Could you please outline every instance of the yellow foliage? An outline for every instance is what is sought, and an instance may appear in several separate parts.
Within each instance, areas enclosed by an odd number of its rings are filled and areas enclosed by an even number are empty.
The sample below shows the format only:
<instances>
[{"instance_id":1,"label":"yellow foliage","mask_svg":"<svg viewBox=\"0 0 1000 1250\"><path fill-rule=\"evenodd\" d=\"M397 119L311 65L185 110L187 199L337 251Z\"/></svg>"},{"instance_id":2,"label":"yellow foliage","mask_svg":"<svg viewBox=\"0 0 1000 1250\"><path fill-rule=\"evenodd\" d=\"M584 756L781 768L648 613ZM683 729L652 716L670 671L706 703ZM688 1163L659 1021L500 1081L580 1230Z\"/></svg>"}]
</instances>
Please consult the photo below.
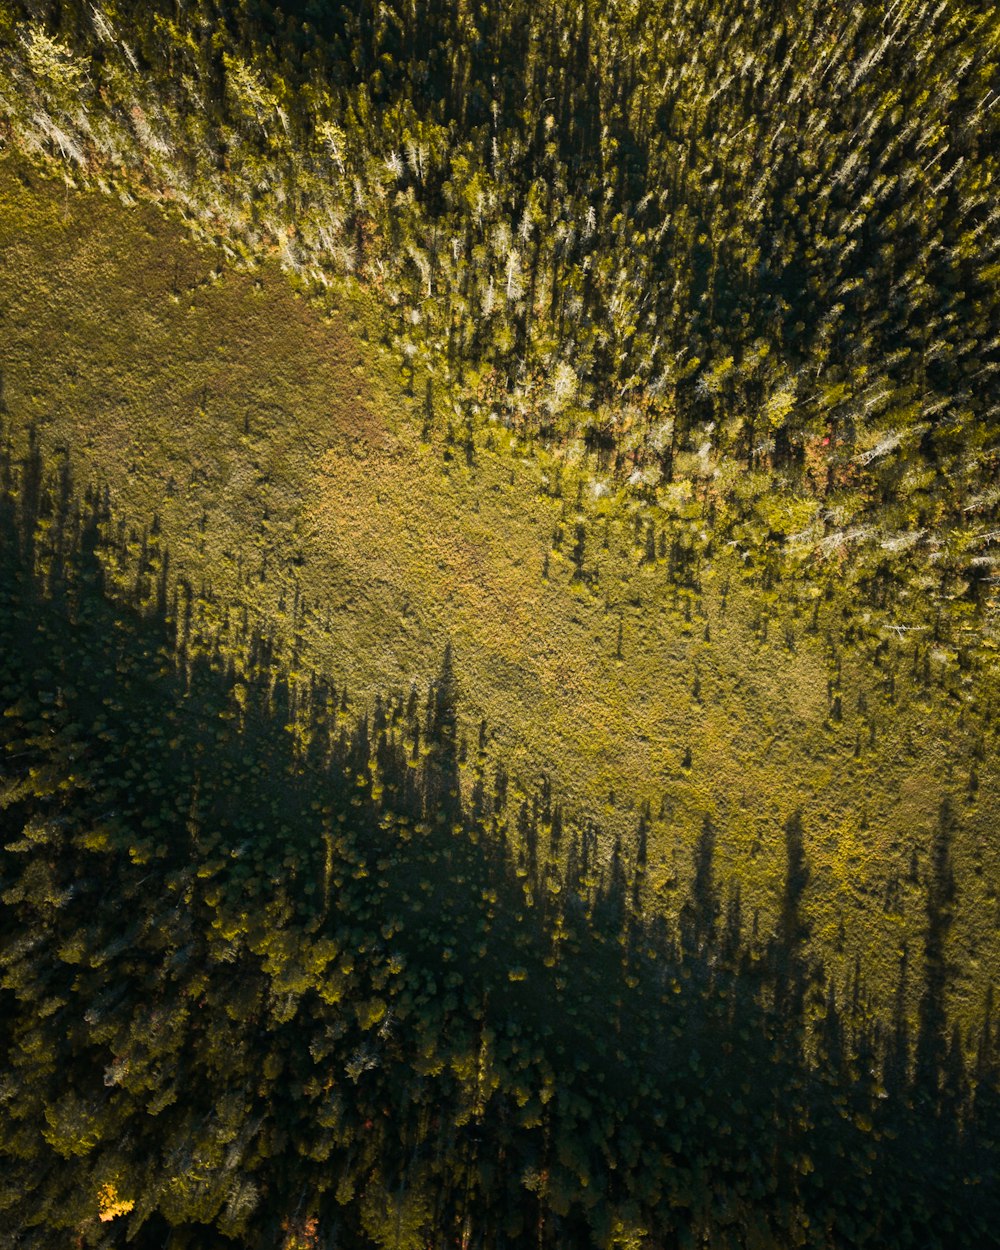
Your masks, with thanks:
<instances>
[{"instance_id":1,"label":"yellow foliage","mask_svg":"<svg viewBox=\"0 0 1000 1250\"><path fill-rule=\"evenodd\" d=\"M74 56L70 48L58 40L47 35L42 26L33 24L24 40L29 64L33 74L57 90L77 91L85 74L85 64Z\"/></svg>"},{"instance_id":2,"label":"yellow foliage","mask_svg":"<svg viewBox=\"0 0 1000 1250\"><path fill-rule=\"evenodd\" d=\"M356 1012L359 1023L362 1029L367 1030L380 1023L386 1015L386 1005L384 1001L378 998L372 998L357 1005Z\"/></svg>"},{"instance_id":3,"label":"yellow foliage","mask_svg":"<svg viewBox=\"0 0 1000 1250\"><path fill-rule=\"evenodd\" d=\"M769 428L776 429L781 427L794 406L795 398L794 388L786 387L775 391L766 402L765 413Z\"/></svg>"},{"instance_id":4,"label":"yellow foliage","mask_svg":"<svg viewBox=\"0 0 1000 1250\"><path fill-rule=\"evenodd\" d=\"M647 1229L616 1217L612 1230L609 1246L609 1250L641 1250L647 1236Z\"/></svg>"},{"instance_id":5,"label":"yellow foliage","mask_svg":"<svg viewBox=\"0 0 1000 1250\"><path fill-rule=\"evenodd\" d=\"M705 380L708 390L713 394L719 394L723 382L734 369L734 357L730 355L717 362L706 375Z\"/></svg>"},{"instance_id":6,"label":"yellow foliage","mask_svg":"<svg viewBox=\"0 0 1000 1250\"><path fill-rule=\"evenodd\" d=\"M108 1222L119 1216L129 1213L134 1208L134 1201L130 1199L124 1199L120 1197L114 1184L108 1182L98 1192L98 1207L99 1219L103 1222Z\"/></svg>"}]
</instances>

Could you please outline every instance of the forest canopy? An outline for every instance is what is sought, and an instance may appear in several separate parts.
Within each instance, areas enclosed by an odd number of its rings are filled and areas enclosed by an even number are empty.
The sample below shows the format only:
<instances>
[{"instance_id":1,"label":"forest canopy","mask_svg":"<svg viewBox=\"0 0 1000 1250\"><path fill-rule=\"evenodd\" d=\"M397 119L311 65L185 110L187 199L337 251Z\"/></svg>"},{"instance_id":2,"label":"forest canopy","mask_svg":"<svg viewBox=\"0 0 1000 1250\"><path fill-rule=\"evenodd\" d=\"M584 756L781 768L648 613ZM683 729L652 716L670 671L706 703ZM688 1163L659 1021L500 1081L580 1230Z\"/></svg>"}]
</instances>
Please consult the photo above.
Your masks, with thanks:
<instances>
[{"instance_id":1,"label":"forest canopy","mask_svg":"<svg viewBox=\"0 0 1000 1250\"><path fill-rule=\"evenodd\" d=\"M204 285L237 270L268 282L275 264L317 318L360 306L356 373L387 361L402 422L411 422L424 459L472 476L480 462L538 476L545 563L522 574L525 598L559 582L612 625L610 671L652 645L657 612L686 648L684 715L695 725L706 698L763 707L757 654L723 695L712 642L709 594L723 618L732 600L754 606L746 637L821 657L821 726L799 744L802 769L831 772L874 751L886 721L899 725L897 753L871 781L880 800L922 811L910 784L922 732L937 753L919 802L933 789L933 818L893 840L866 817L857 834L886 857L878 890L859 874L855 901L876 916L884 948L873 958L840 902L857 856L838 846L831 802L789 802L738 861L731 849L738 802L705 782L685 741L642 745L671 756L659 812L635 774L630 797L611 794L613 831L547 759L528 779L495 741L460 644L435 636L435 667L406 688L380 681L379 648L301 569L310 559L307 505L276 500L255 428L277 420L274 408L246 415L230 441L256 477L243 525L213 546L211 453L192 455L190 488L202 520L189 533L124 504L100 440L124 428L110 391L77 390L78 364L51 403L39 362L0 348L0 1246L768 1249L1000 1245L1000 1021L996 1017L998 885L988 830L996 807L996 648L1000 645L1000 9L963 0L747 5L714 0L0 0L0 177L41 198L35 178L97 193L112 207L155 203L217 259ZM178 466L154 437L128 471L149 474L164 500L179 493ZM14 288L49 282L4 271L3 318L13 342L28 342ZM368 663L370 700L323 658L338 646ZM500 501L499 470L473 504L499 530L516 505ZM177 258L164 304L195 310ZM4 222L1 254L16 257L22 222ZM208 382L184 401L212 420ZM123 318L153 318L122 293ZM653 578L670 588L667 602L646 589Z\"/></svg>"}]
</instances>

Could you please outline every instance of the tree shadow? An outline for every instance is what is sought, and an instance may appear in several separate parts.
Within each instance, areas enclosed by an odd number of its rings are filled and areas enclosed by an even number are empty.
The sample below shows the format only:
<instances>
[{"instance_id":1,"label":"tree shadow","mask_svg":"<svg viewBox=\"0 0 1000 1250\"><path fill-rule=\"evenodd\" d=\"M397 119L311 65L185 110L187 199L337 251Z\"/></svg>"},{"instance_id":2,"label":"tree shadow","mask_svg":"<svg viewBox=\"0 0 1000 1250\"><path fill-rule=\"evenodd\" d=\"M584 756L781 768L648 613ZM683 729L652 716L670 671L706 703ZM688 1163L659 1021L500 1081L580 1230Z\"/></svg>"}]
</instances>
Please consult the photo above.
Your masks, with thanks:
<instances>
[{"instance_id":1,"label":"tree shadow","mask_svg":"<svg viewBox=\"0 0 1000 1250\"><path fill-rule=\"evenodd\" d=\"M929 880L925 966L913 1076L882 1086L894 1054L904 1069L909 1037L872 1023L860 970L840 995L809 947L804 905L809 879L801 812L785 822L786 874L773 935L745 931L739 888L729 889L724 921L715 860L718 830L706 814L696 841L691 888L676 925L647 906L648 812L640 814L635 843L607 843L598 827L563 810L548 779L515 802L503 767L488 778L484 751L462 763L459 696L450 646L426 696L389 690L358 716L334 675L304 673L280 640L173 577L156 526L126 534L101 489L76 492L65 459L47 467L36 440L23 460L0 454L0 630L2 871L0 1029L9 1112L0 1128L5 1220L23 1246L45 1246L65 1230L86 1246L316 1245L410 1244L477 1247L606 1247L632 1229L639 1246L858 1244L901 1245L960 1219L987 1244L998 1215L998 1148L986 1118L996 1106L996 1045L988 1015L971 1081L947 1018L946 936L953 902L952 815L942 810ZM96 1216L99 1196L134 1204L106 1227Z\"/></svg>"}]
</instances>

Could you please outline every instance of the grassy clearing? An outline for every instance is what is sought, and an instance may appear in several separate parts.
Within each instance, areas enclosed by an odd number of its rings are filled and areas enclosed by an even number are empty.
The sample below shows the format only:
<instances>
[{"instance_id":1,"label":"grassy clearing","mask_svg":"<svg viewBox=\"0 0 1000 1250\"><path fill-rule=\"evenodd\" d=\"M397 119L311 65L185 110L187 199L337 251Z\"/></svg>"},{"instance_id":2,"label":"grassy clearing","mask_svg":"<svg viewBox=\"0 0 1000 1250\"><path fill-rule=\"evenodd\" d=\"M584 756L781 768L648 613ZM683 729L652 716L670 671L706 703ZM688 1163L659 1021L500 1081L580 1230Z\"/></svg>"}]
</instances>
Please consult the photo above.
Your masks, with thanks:
<instances>
[{"instance_id":1,"label":"grassy clearing","mask_svg":"<svg viewBox=\"0 0 1000 1250\"><path fill-rule=\"evenodd\" d=\"M348 688L359 706L380 690L427 681L451 640L469 737L485 717L495 753L525 793L543 771L572 810L594 816L610 834L632 835L643 802L651 806L653 878L666 907L690 875L691 852L706 812L718 826L718 877L739 880L746 914L773 915L786 862L782 823L801 806L811 873L808 907L815 939L849 968L859 951L890 998L903 944L919 950L930 837L944 793L957 796L961 822L953 851L961 901L951 939L964 956L956 993L971 1012L1000 964L998 882L996 732L986 720L991 691L974 681L912 671L911 644L900 639L876 670L869 646L840 644L841 721L831 718L831 638L841 635L844 605L835 594L814 608L785 603L762 637L763 592L723 550L703 572L699 595L671 584L662 560L647 561L625 500L593 497L584 474L566 465L560 495L553 494L554 463L522 452L499 427L467 456L463 446L421 436L422 414L378 349L376 316L357 294L345 290L323 310L296 295L274 263L253 274L231 271L155 209L64 190L8 158L0 161L0 363L5 426L20 440L34 423L48 447L68 445L81 477L100 478L138 530L158 518L176 574L288 632L293 597L309 602L299 654ZM585 530L581 578L570 555L578 516ZM972 795L969 760L978 741L985 744Z\"/></svg>"}]
</instances>

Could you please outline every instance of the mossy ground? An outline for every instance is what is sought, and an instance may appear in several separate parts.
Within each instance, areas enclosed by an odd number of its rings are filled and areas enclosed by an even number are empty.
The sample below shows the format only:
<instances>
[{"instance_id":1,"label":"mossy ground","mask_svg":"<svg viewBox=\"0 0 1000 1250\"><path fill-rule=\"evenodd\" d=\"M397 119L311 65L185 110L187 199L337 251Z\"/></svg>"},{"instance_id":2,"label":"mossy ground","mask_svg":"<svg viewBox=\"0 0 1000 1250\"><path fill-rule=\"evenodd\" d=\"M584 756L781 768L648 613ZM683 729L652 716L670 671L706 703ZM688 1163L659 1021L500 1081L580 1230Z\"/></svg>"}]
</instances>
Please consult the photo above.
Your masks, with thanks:
<instances>
[{"instance_id":1,"label":"mossy ground","mask_svg":"<svg viewBox=\"0 0 1000 1250\"><path fill-rule=\"evenodd\" d=\"M920 949L931 832L944 794L956 796L961 819L953 850L960 905L951 936L960 970L955 989L963 1008L975 1013L1000 964L1000 851L993 836L1000 812L995 729L983 723L992 692L972 676L944 684L912 669L907 640L892 644L881 669L873 669L870 647L840 645L842 720L831 719L829 639L844 623L841 599L821 597L819 612L785 602L764 636L758 624L764 593L723 548L703 572L698 595L672 584L663 561L645 562L626 499L594 496L578 470L567 464L557 498L546 456L525 453L500 427L470 450L422 432L423 414L378 346L378 315L349 288L321 307L297 295L274 262L251 274L225 267L156 208L63 189L8 157L0 161L0 364L5 427L19 441L34 424L47 447L68 446L80 480L100 479L138 531L158 519L176 574L280 630L289 629L294 596L310 605L300 629L302 661L346 684L359 707L380 691L427 682L451 640L469 738L485 717L496 755L526 792L544 771L571 812L595 816L609 834L632 834L643 801L652 805L652 880L668 908L676 887L689 879L692 850L706 812L719 828L717 877L740 883L745 915L773 916L785 868L784 820L801 807L811 874L806 904L815 940L850 968L859 952L887 1001L892 996L903 946ZM568 557L578 507L586 535L582 580ZM977 740L987 744L972 788L969 762ZM568 530L560 551L551 542L561 517Z\"/></svg>"}]
</instances>

